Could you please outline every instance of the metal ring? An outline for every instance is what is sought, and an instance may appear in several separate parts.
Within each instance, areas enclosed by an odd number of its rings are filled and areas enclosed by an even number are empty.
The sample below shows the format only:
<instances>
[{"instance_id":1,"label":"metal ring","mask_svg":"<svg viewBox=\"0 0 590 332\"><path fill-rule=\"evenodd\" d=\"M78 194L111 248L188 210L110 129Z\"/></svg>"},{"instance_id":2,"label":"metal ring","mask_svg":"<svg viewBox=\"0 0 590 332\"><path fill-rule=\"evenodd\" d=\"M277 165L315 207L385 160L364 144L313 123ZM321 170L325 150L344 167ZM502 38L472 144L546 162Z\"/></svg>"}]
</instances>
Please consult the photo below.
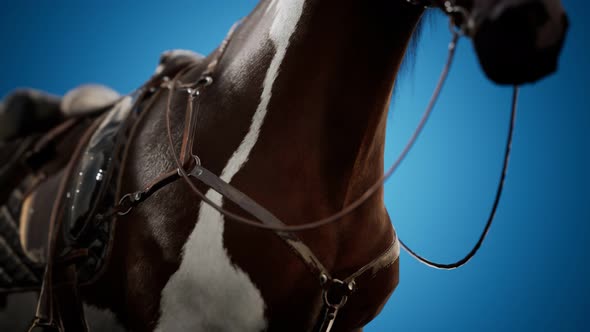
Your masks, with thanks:
<instances>
[{"instance_id":1,"label":"metal ring","mask_svg":"<svg viewBox=\"0 0 590 332\"><path fill-rule=\"evenodd\" d=\"M202 165L201 162L200 158L197 155L193 154L192 155L192 156L195 160L196 166L200 166Z\"/></svg>"},{"instance_id":2,"label":"metal ring","mask_svg":"<svg viewBox=\"0 0 590 332\"><path fill-rule=\"evenodd\" d=\"M339 310L341 308L347 303L348 296L343 296L338 304L331 304L328 298L328 292L329 291L325 290L323 292L324 303L329 307L333 309Z\"/></svg>"},{"instance_id":3,"label":"metal ring","mask_svg":"<svg viewBox=\"0 0 590 332\"><path fill-rule=\"evenodd\" d=\"M452 33L457 34L461 36L469 36L469 23L471 20L471 16L468 10L461 6L456 5L454 0L448 0L444 2L444 9L447 14L459 14L462 20L462 24L458 26L454 23L453 17L449 16L450 20L450 28Z\"/></svg>"},{"instance_id":4,"label":"metal ring","mask_svg":"<svg viewBox=\"0 0 590 332\"><path fill-rule=\"evenodd\" d=\"M348 284L338 279L332 279L328 287L324 288L323 293L323 297L325 305L329 307L337 310L341 308L346 304L348 297L348 295L343 295L341 298L339 303L335 304L334 304L329 301L328 294L334 285L343 287L350 292L353 292L350 288L350 283Z\"/></svg>"},{"instance_id":5,"label":"metal ring","mask_svg":"<svg viewBox=\"0 0 590 332\"><path fill-rule=\"evenodd\" d=\"M118 205L122 207L124 206L125 201L129 201L129 205L126 210L120 211L117 212L118 215L121 216L127 215L133 208L133 206L131 204L131 195L136 194L134 193L129 193L125 195L119 200Z\"/></svg>"},{"instance_id":6,"label":"metal ring","mask_svg":"<svg viewBox=\"0 0 590 332\"><path fill-rule=\"evenodd\" d=\"M329 278L325 273L321 273L320 278L320 283L322 286L326 284L329 280Z\"/></svg>"}]
</instances>

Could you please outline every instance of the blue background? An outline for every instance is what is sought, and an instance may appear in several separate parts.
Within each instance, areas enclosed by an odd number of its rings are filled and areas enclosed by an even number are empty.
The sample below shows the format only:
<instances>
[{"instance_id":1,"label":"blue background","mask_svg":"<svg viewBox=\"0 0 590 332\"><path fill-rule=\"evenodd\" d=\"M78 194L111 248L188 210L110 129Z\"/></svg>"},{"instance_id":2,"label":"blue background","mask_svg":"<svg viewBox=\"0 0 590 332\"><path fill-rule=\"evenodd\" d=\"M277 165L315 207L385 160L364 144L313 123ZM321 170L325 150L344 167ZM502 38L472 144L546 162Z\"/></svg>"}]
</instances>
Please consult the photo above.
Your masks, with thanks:
<instances>
[{"instance_id":1,"label":"blue background","mask_svg":"<svg viewBox=\"0 0 590 332\"><path fill-rule=\"evenodd\" d=\"M403 253L401 257L401 283L382 313L365 331L408 331L431 330L458 331L589 330L590 322L590 252L587 242L590 237L590 110L588 104L589 49L587 40L590 5L586 0L564 2L572 23L557 74L522 89L509 173L495 223L479 254L464 268L448 272L427 268ZM206 54L216 47L234 21L247 14L257 4L255 0L180 1L173 9L160 1L45 1L2 1L0 15L0 97L17 87L33 87L60 94L81 83L98 82L111 86L121 92L130 92L146 80L155 68L160 53L166 49L187 48ZM386 203L401 238L421 253L435 260L451 261L463 256L475 242L490 210L500 170L508 123L511 89L491 84L482 74L469 41L461 40L453 69L437 108L414 149L386 187ZM414 67L402 73L392 104L387 139L387 166L394 160L416 125L445 60L449 34L444 16L435 14L427 25L420 42Z\"/></svg>"}]
</instances>

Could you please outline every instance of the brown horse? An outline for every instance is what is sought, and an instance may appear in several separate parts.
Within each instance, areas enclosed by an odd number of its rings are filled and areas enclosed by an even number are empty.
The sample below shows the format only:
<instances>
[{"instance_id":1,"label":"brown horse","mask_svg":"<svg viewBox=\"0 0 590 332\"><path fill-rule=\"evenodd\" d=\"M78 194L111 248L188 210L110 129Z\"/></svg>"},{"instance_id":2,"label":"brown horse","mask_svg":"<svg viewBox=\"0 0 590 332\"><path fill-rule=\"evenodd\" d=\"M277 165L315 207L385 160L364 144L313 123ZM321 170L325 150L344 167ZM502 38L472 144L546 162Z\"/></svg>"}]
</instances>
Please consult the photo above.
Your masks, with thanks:
<instances>
[{"instance_id":1,"label":"brown horse","mask_svg":"<svg viewBox=\"0 0 590 332\"><path fill-rule=\"evenodd\" d=\"M382 178L386 112L400 63L426 6L437 7L450 17L456 30L473 38L484 71L494 82L518 85L538 79L554 71L567 25L559 0L459 0L455 1L357 0L265 0L239 25L228 40L209 57L176 63L173 70L156 75L128 104L139 105L138 118L130 124L129 138L120 152L122 162L117 173L117 198L126 193L139 193L129 211L120 211L101 273L79 289L82 301L112 311L127 329L137 331L359 331L378 314L397 285L399 277L398 241L384 205L381 189L333 223L298 232L278 224L271 225L278 233L235 222L235 215L262 221L279 219L291 226L304 225L346 209ZM196 178L208 170L232 187L217 187L209 181L182 182L185 167ZM60 311L61 323L66 329L78 325L63 308L77 303L48 297ZM239 196L232 188L238 188L264 209ZM49 268L42 295L53 286L47 282ZM194 195L197 190L204 193L204 200ZM198 156L198 163L189 158L191 153ZM65 277L77 273L63 269ZM269 210L275 216L264 217Z\"/></svg>"}]
</instances>

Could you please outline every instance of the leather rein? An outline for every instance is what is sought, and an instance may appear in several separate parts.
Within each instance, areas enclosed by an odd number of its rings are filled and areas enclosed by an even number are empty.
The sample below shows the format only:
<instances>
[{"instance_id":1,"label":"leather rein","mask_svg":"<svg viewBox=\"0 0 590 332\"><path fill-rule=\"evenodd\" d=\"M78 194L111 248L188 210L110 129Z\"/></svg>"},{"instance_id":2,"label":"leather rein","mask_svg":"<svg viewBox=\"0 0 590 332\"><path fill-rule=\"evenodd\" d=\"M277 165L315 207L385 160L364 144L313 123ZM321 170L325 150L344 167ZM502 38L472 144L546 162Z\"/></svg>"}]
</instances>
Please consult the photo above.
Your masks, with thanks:
<instances>
[{"instance_id":1,"label":"leather rein","mask_svg":"<svg viewBox=\"0 0 590 332\"><path fill-rule=\"evenodd\" d=\"M163 77L160 87L169 91L166 106L166 122L168 143L177 168L159 176L142 190L124 195L119 202L107 215L125 215L160 189L181 178L201 200L223 215L229 220L256 228L284 234L314 229L337 222L358 208L378 191L397 169L413 146L423 129L433 110L449 72L455 53L456 45L461 35L472 35L473 27L469 27L470 13L462 7L456 6L452 0L444 2L442 8L451 18L452 39L449 45L448 58L439 78L437 85L423 114L419 123L400 154L392 165L377 182L370 187L357 199L347 206L330 216L299 225L287 225L275 217L271 213L244 194L205 168L197 155L192 152L200 104L200 97L214 81L215 70L226 50L239 23L234 25L218 49L216 55L196 82L186 84L177 79L187 70L179 72L172 80L167 77ZM474 256L483 242L492 223L502 191L509 159L517 103L518 87L514 87L512 106L512 113L503 167L493 207L485 227L478 241L470 252L463 259L451 264L439 264L426 259L417 254L400 241L402 246L414 257L429 266L441 269L452 269L462 266ZM180 156L176 154L171 129L170 118L172 97L174 91L184 91L187 95L187 107ZM251 214L258 219L250 219L227 210L210 200L194 183L192 179L198 179ZM435 1L429 0L406 0L409 4L427 7L433 6ZM456 27L452 15L461 15L461 25Z\"/></svg>"}]
</instances>

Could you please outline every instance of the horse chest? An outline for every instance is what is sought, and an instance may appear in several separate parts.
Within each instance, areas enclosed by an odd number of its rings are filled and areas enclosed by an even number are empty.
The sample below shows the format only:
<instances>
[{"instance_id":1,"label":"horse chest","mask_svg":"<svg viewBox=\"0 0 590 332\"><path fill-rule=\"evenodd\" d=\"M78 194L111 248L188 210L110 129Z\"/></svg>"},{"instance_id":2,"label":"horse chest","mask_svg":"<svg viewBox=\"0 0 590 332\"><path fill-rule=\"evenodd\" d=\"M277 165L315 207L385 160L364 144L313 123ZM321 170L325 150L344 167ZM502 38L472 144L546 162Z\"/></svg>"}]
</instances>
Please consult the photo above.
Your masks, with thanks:
<instances>
[{"instance_id":1,"label":"horse chest","mask_svg":"<svg viewBox=\"0 0 590 332\"><path fill-rule=\"evenodd\" d=\"M224 220L220 214L207 205L201 205L196 227L185 244L182 262L177 272L171 277L162 293L161 304L161 316L157 331L186 331L190 330L215 331L262 331L266 324L264 314L265 304L259 291L245 272L231 262L227 251L223 245ZM221 196L210 190L206 195L216 203L221 203Z\"/></svg>"}]
</instances>

